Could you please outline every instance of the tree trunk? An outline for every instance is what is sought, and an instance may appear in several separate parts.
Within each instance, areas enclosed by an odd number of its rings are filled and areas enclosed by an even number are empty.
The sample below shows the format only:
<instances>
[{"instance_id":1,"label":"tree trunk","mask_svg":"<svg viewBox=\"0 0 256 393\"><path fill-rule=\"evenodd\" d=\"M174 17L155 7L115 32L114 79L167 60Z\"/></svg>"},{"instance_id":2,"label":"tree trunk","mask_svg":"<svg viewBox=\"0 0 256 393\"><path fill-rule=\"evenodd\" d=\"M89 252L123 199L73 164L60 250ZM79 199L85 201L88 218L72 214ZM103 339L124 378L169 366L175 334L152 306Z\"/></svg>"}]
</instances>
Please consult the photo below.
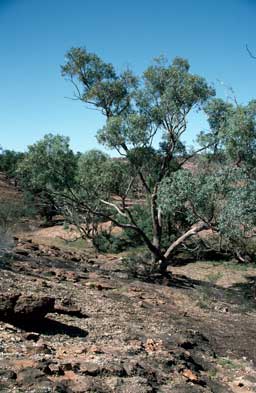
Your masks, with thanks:
<instances>
[{"instance_id":1,"label":"tree trunk","mask_svg":"<svg viewBox=\"0 0 256 393\"><path fill-rule=\"evenodd\" d=\"M161 212L157 205L157 199L158 185L155 185L153 193L151 197L151 213L152 221L153 237L152 242L155 247L161 252L161 243L162 233L161 216Z\"/></svg>"}]
</instances>

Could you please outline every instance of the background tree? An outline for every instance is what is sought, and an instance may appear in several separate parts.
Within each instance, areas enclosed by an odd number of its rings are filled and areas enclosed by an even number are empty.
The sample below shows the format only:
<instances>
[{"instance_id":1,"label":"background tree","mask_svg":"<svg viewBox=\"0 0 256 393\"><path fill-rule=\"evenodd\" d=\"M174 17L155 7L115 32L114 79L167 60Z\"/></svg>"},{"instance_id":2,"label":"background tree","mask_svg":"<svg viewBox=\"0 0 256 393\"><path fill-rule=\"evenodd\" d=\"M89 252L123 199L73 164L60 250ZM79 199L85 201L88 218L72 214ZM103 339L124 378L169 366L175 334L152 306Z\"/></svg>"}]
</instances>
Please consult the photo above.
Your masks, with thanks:
<instances>
[{"instance_id":1,"label":"background tree","mask_svg":"<svg viewBox=\"0 0 256 393\"><path fill-rule=\"evenodd\" d=\"M26 193L36 200L42 215L49 219L57 212L55 198L54 194L74 185L77 165L77 160L69 145L69 138L63 136L48 134L40 141L28 147L28 151L22 161L20 161L16 172L20 185Z\"/></svg>"},{"instance_id":2,"label":"background tree","mask_svg":"<svg viewBox=\"0 0 256 393\"><path fill-rule=\"evenodd\" d=\"M19 163L24 157L24 153L12 151L13 150L2 150L0 154L0 171L5 173L6 176L10 179L11 179L15 178L16 174L16 170Z\"/></svg>"},{"instance_id":3,"label":"background tree","mask_svg":"<svg viewBox=\"0 0 256 393\"><path fill-rule=\"evenodd\" d=\"M209 145L210 141L212 147L225 157L226 161L236 166L245 168L249 171L253 171L256 163L256 101L254 100L250 101L247 105L233 104L225 102L220 99L214 99L206 106L205 111L208 117L208 121L210 126L210 131L206 133L202 133L199 137L199 143L203 145Z\"/></svg>"}]
</instances>

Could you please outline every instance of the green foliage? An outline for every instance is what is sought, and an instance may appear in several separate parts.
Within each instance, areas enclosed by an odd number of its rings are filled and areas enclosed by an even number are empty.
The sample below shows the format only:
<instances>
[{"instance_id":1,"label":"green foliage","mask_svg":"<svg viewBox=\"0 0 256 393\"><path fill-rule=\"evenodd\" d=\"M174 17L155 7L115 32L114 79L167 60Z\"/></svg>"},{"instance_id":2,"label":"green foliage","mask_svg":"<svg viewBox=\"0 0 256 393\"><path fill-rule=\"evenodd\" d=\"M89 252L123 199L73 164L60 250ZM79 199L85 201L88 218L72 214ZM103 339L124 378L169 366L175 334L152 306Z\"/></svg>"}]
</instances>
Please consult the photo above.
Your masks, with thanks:
<instances>
[{"instance_id":1,"label":"green foliage","mask_svg":"<svg viewBox=\"0 0 256 393\"><path fill-rule=\"evenodd\" d=\"M19 163L23 158L24 157L24 153L17 152L9 150L3 150L0 154L0 171L6 173L8 177L12 178L15 177L17 167Z\"/></svg>"},{"instance_id":2,"label":"green foliage","mask_svg":"<svg viewBox=\"0 0 256 393\"><path fill-rule=\"evenodd\" d=\"M84 192L87 197L87 200L91 198L95 200L99 199L104 199L108 200L110 196L114 194L120 196L125 194L130 179L129 172L128 163L121 160L113 160L107 155L97 150L92 150L81 155L78 161L78 192Z\"/></svg>"},{"instance_id":3,"label":"green foliage","mask_svg":"<svg viewBox=\"0 0 256 393\"><path fill-rule=\"evenodd\" d=\"M209 223L211 228L221 237L222 249L237 251L249 252L250 246L250 239L254 234L254 229L256 225L256 214L255 210L256 196L256 181L247 176L245 171L239 168L226 167L217 172L208 174L202 173L192 176L190 172L186 171L179 171L170 178L163 181L159 191L159 202L163 209L169 213L177 224L177 212L183 212L183 220L191 224L199 220ZM212 243L212 236L209 243Z\"/></svg>"},{"instance_id":4,"label":"green foliage","mask_svg":"<svg viewBox=\"0 0 256 393\"><path fill-rule=\"evenodd\" d=\"M166 153L174 153L176 147L180 148L179 138L186 128L186 120L187 116L192 109L199 108L210 96L214 95L214 90L208 86L205 80L199 76L190 74L188 62L183 59L175 59L170 66L162 61L156 61L155 65L149 67L144 73L142 81L142 87L136 90L130 105L130 110L125 112L118 116L113 116L109 118L105 126L98 133L98 138L99 142L107 146L127 153L128 149L141 148L150 147L153 139L158 132L163 140L167 141L168 150Z\"/></svg>"},{"instance_id":5,"label":"green foliage","mask_svg":"<svg viewBox=\"0 0 256 393\"><path fill-rule=\"evenodd\" d=\"M70 138L58 135L46 134L43 139L28 147L28 152L18 166L17 175L20 183L24 189L28 189L33 192L61 190L65 189L68 186L72 186L74 182L76 170L76 159L72 151L69 146L69 139Z\"/></svg>"},{"instance_id":6,"label":"green foliage","mask_svg":"<svg viewBox=\"0 0 256 393\"><path fill-rule=\"evenodd\" d=\"M94 237L93 242L96 248L100 251L106 253L118 253L124 251L128 249L133 249L142 246L144 242L142 237L132 229L124 229L122 233L118 235L112 235L111 232L105 231L101 231ZM152 236L152 226L150 210L144 203L143 205L135 205L130 209L137 224L150 239ZM163 226L164 224L163 245L168 246L174 234L174 228L171 228L171 234L169 233L168 228L168 222L164 219ZM128 219L122 218L121 222L126 223ZM165 218L169 217L167 215Z\"/></svg>"},{"instance_id":7,"label":"green foliage","mask_svg":"<svg viewBox=\"0 0 256 393\"><path fill-rule=\"evenodd\" d=\"M254 100L250 101L247 105L232 105L231 103L227 103L220 99L214 99L206 105L205 110L208 117L208 121L211 128L210 132L206 133L201 133L199 137L199 142L203 145L212 144L213 149L219 149L226 155L226 159L237 163L237 165L242 165L251 170L255 167L256 161L256 101Z\"/></svg>"},{"instance_id":8,"label":"green foliage","mask_svg":"<svg viewBox=\"0 0 256 393\"><path fill-rule=\"evenodd\" d=\"M238 160L245 163L246 167L254 168L256 163L256 101L251 101L248 105L244 106L239 106L233 111L232 116L229 116L227 124L227 128L223 130L222 137L225 145L226 151L232 160Z\"/></svg>"},{"instance_id":9,"label":"green foliage","mask_svg":"<svg viewBox=\"0 0 256 393\"><path fill-rule=\"evenodd\" d=\"M129 70L125 71L118 75L114 69L113 65L102 61L96 54L90 53L85 48L72 48L66 55L66 64L61 67L62 75L70 79L75 87L75 93L76 97L102 110L105 115L109 116L114 115L118 115L124 111L129 107L130 100L133 93L133 89L137 86L137 79Z\"/></svg>"},{"instance_id":10,"label":"green foliage","mask_svg":"<svg viewBox=\"0 0 256 393\"><path fill-rule=\"evenodd\" d=\"M143 240L134 230L130 229L124 229L122 233L118 235L113 235L109 232L105 231L100 232L94 237L93 242L95 246L99 251L108 253L117 253L143 245ZM152 236L152 229L150 213L146 206L134 205L131 210L134 217L138 225L149 237ZM125 223L127 221L124 217L121 221Z\"/></svg>"},{"instance_id":11,"label":"green foliage","mask_svg":"<svg viewBox=\"0 0 256 393\"><path fill-rule=\"evenodd\" d=\"M54 193L59 192L72 187L75 183L75 178L77 167L77 160L69 145L69 138L63 136L48 134L43 139L28 147L28 151L20 162L16 171L17 176L19 183L26 194L27 198L33 201L38 207L41 214L49 219L56 213L56 206Z\"/></svg>"},{"instance_id":12,"label":"green foliage","mask_svg":"<svg viewBox=\"0 0 256 393\"><path fill-rule=\"evenodd\" d=\"M218 176L208 176L202 175L192 176L188 170L182 170L173 174L173 176L163 180L159 192L159 203L163 210L168 212L172 216L174 221L178 211L179 215L182 213L185 221L191 224L200 217L207 221L211 220L215 206L220 202L216 200L216 193L220 184Z\"/></svg>"},{"instance_id":13,"label":"green foliage","mask_svg":"<svg viewBox=\"0 0 256 393\"><path fill-rule=\"evenodd\" d=\"M144 79L146 88L144 94L140 94L139 98L139 102L144 109L151 109L154 120L159 123L162 124L166 117L172 115L173 119L171 120L174 124L181 125L184 121L184 114L186 115L194 106L198 107L204 103L209 97L215 94L213 89L207 85L206 81L201 77L197 75L194 75L189 72L190 66L187 60L180 58L175 58L170 66L168 64L166 59L159 59L144 72ZM159 106L154 104L154 99L158 99Z\"/></svg>"},{"instance_id":14,"label":"green foliage","mask_svg":"<svg viewBox=\"0 0 256 393\"><path fill-rule=\"evenodd\" d=\"M247 233L255 227L256 223L256 214L255 210L256 196L256 182L246 177L242 177L242 173L240 173L240 179L238 177L237 182L240 181L241 185L237 184L230 191L226 196L225 204L221 212L219 223L221 233L226 233L227 231L232 234L233 237L241 237L242 233Z\"/></svg>"},{"instance_id":15,"label":"green foliage","mask_svg":"<svg viewBox=\"0 0 256 393\"><path fill-rule=\"evenodd\" d=\"M62 69L62 75L70 80L75 88L75 94L78 99L99 109L107 116L107 123L98 133L98 140L107 146L126 153L131 149L150 147L157 132L161 132L163 139L168 142L168 153L174 152L176 145L180 148L180 136L186 129L186 117L192 109L199 108L207 99L215 94L214 90L210 87L202 77L190 73L188 60L177 58L169 65L164 57L156 59L154 64L146 69L140 81L129 70L118 74L112 64L106 63L95 54L90 53L83 48L72 48L66 55L66 62Z\"/></svg>"},{"instance_id":16,"label":"green foliage","mask_svg":"<svg viewBox=\"0 0 256 393\"><path fill-rule=\"evenodd\" d=\"M119 253L124 251L133 246L130 240L124 236L122 235L113 235L109 232L105 231L100 231L93 239L93 244L97 250L103 253Z\"/></svg>"},{"instance_id":17,"label":"green foliage","mask_svg":"<svg viewBox=\"0 0 256 393\"><path fill-rule=\"evenodd\" d=\"M122 233L118 235L112 235L111 232L103 231L99 232L93 240L93 242L97 249L103 252L120 252L140 246L144 244L142 237L137 234L134 230L130 229L124 229ZM152 231L151 218L149 209L145 206L139 205L135 205L130 209L138 225L148 237L152 236ZM126 218L121 218L123 223L127 222Z\"/></svg>"},{"instance_id":18,"label":"green foliage","mask_svg":"<svg viewBox=\"0 0 256 393\"><path fill-rule=\"evenodd\" d=\"M233 114L233 108L232 104L225 102L221 99L214 98L205 105L204 110L208 118L208 122L210 127L210 132L201 132L198 137L199 143L206 146L210 146L209 150L213 153L217 154L216 153L218 150L223 148L223 141L221 140L221 136L224 130L227 128L229 116Z\"/></svg>"},{"instance_id":19,"label":"green foliage","mask_svg":"<svg viewBox=\"0 0 256 393\"><path fill-rule=\"evenodd\" d=\"M106 188L107 175L104 170L104 169L109 158L106 154L96 150L93 150L81 155L78 161L78 171L77 175L78 179L80 192L85 192L87 199L90 197L96 199L100 197L104 198L104 192Z\"/></svg>"},{"instance_id":20,"label":"green foliage","mask_svg":"<svg viewBox=\"0 0 256 393\"><path fill-rule=\"evenodd\" d=\"M97 150L93 150L80 155L78 159L78 168L75 183L72 190L67 191L68 198L64 197L58 201L58 205L62 205L62 211L68 221L73 223L82 229L83 233L92 238L98 233L98 224L106 220L112 209L108 203L111 203L113 197L121 200L126 193L130 179L128 163L122 160L113 160L107 155Z\"/></svg>"},{"instance_id":21,"label":"green foliage","mask_svg":"<svg viewBox=\"0 0 256 393\"><path fill-rule=\"evenodd\" d=\"M152 237L152 224L151 219L150 210L146 204L141 205L137 204L138 205L134 204L130 209L134 218L135 219L137 224L149 238ZM134 230L130 229L125 229L124 231L124 235L134 247L138 246L143 244L143 240ZM123 222L127 222L127 220L123 219Z\"/></svg>"}]
</instances>

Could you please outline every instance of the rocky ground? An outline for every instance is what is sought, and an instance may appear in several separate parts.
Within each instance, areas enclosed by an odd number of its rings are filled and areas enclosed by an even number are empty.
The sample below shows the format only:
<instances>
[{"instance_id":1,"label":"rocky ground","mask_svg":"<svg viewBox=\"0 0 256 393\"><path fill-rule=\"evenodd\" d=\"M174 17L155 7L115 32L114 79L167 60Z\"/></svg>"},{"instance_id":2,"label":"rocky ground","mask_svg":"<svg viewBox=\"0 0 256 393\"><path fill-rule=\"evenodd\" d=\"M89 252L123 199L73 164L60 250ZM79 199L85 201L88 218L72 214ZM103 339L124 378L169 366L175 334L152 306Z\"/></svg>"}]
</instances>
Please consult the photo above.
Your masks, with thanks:
<instances>
[{"instance_id":1,"label":"rocky ground","mask_svg":"<svg viewBox=\"0 0 256 393\"><path fill-rule=\"evenodd\" d=\"M173 268L173 276L168 279L156 276L150 281L143 277L133 279L125 268L120 257L97 255L90 250L82 252L70 247L62 248L51 245L39 244L33 239L17 240L16 247L2 256L0 271L0 392L78 392L107 392L128 393L161 392L184 393L211 392L216 393L256 391L256 348L255 344L256 320L254 287L256 270L252 268L240 269L234 266L201 262Z\"/></svg>"}]
</instances>

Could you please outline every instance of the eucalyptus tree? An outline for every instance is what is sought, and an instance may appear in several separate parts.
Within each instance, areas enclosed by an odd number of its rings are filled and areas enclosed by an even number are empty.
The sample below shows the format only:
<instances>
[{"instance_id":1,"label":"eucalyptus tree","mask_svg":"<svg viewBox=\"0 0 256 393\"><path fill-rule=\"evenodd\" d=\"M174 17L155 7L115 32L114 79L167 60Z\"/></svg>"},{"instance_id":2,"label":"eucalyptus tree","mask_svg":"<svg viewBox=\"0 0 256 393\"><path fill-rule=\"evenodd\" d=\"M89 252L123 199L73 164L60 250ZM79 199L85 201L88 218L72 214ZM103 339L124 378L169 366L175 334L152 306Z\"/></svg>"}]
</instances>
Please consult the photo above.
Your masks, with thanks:
<instances>
[{"instance_id":1,"label":"eucalyptus tree","mask_svg":"<svg viewBox=\"0 0 256 393\"><path fill-rule=\"evenodd\" d=\"M110 194L104 199L99 197L97 208L93 207L89 200L82 200L77 197L73 199L77 210L84 210L103 217L107 217L120 227L134 230L143 240L152 254L155 260L159 262L162 272L166 269L170 252L162 249L162 229L164 217L158 195L160 185L166 177L170 176L172 172L181 169L183 163L189 157L183 152L181 159L177 160L181 147L181 138L187 129L188 115L195 109L200 110L207 100L215 94L213 88L201 77L190 72L190 66L187 60L176 57L170 65L163 57L155 60L154 64L146 69L141 78L135 77L129 69L118 74L112 64L104 62L100 57L81 48L73 48L66 54L66 62L62 67L62 75L70 80L74 88L74 99L80 100L88 106L101 111L106 118L105 126L97 132L97 140L106 147L116 150L129 164L131 178L121 203L114 201ZM147 202L150 206L153 237L149 238L137 223L127 199L133 188L134 179L139 179L143 187ZM190 228L185 231L189 234L193 234L206 226L204 222L196 228ZM161 142L161 148L156 148L156 142ZM109 208L107 214L104 210L106 206Z\"/></svg>"},{"instance_id":2,"label":"eucalyptus tree","mask_svg":"<svg viewBox=\"0 0 256 393\"><path fill-rule=\"evenodd\" d=\"M47 219L51 219L56 211L56 203L55 196L56 192L62 191L68 187L70 188L74 185L77 167L77 160L69 145L69 138L59 135L46 134L41 140L28 147L28 151L19 162L16 173L19 184L26 194L36 200L40 211Z\"/></svg>"}]
</instances>

